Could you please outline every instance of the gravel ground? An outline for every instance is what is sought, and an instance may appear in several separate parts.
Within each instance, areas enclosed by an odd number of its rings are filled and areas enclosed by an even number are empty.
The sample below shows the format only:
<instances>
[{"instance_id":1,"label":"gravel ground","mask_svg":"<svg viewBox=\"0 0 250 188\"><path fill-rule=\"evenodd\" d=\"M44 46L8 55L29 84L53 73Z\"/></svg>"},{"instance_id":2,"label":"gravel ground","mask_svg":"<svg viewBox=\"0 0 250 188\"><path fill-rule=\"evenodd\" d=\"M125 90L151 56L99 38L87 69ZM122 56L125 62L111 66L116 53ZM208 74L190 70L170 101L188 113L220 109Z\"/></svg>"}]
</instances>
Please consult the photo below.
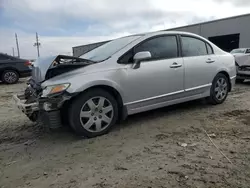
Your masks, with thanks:
<instances>
[{"instance_id":1,"label":"gravel ground","mask_svg":"<svg viewBox=\"0 0 250 188\"><path fill-rule=\"evenodd\" d=\"M216 106L207 105L203 100L191 102L144 113L132 116L117 126L107 135L92 139L82 139L75 136L69 129L64 128L55 132L47 132L41 127L31 122L22 114L15 109L11 101L11 94L24 90L26 84L22 81L15 85L5 85L0 83L0 170L0 188L22 187L57 188L82 187L91 188L135 188L139 187L146 188L181 187L224 187L237 188L250 187L250 99L250 83L238 84L224 104ZM213 141L227 157L229 161L219 152L206 135L205 131L211 136Z\"/></svg>"}]
</instances>

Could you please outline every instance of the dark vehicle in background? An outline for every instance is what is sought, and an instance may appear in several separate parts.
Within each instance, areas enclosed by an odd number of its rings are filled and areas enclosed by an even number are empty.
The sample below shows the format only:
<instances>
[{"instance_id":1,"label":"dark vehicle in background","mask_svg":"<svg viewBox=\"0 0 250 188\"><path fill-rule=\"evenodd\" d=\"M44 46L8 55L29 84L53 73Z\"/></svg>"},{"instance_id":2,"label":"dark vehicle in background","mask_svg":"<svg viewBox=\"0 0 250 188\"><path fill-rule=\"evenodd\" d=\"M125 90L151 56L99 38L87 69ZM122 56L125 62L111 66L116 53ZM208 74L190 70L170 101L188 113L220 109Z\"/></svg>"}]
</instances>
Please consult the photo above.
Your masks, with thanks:
<instances>
[{"instance_id":1,"label":"dark vehicle in background","mask_svg":"<svg viewBox=\"0 0 250 188\"><path fill-rule=\"evenodd\" d=\"M8 84L13 84L18 82L19 78L29 76L31 75L32 65L32 63L28 60L22 59L5 54L1 53L0 54L0 80L5 83Z\"/></svg>"}]
</instances>

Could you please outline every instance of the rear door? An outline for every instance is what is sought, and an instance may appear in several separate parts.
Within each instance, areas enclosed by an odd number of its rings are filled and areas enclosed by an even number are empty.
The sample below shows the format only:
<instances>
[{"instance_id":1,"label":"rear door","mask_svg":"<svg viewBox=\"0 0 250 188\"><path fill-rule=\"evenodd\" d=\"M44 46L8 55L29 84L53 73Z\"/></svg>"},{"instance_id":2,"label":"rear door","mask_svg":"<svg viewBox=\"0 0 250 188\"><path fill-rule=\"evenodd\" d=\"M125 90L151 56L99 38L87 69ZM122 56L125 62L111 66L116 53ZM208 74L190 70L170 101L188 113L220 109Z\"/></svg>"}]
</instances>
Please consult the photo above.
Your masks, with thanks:
<instances>
[{"instance_id":1,"label":"rear door","mask_svg":"<svg viewBox=\"0 0 250 188\"><path fill-rule=\"evenodd\" d=\"M185 78L184 85L185 91L187 91L189 95L194 95L202 93L206 91L211 87L213 79L216 74L217 69L216 60L217 60L216 56L215 56L212 48L211 45L199 38L193 37L194 36L183 35L182 37L181 35L182 50L182 54L184 62L185 70Z\"/></svg>"}]
</instances>

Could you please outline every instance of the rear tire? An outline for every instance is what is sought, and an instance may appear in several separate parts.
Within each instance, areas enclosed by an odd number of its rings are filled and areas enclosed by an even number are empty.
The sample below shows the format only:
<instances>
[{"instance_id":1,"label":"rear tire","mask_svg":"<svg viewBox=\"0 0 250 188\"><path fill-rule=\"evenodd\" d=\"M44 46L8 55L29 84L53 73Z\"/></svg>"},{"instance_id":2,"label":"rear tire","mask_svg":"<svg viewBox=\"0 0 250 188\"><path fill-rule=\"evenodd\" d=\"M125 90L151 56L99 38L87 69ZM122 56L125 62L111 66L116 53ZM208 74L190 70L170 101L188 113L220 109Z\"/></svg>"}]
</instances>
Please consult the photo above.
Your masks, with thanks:
<instances>
[{"instance_id":1,"label":"rear tire","mask_svg":"<svg viewBox=\"0 0 250 188\"><path fill-rule=\"evenodd\" d=\"M117 102L113 96L105 90L99 89L91 89L73 100L70 106L68 115L69 119L69 123L71 127L72 127L76 134L89 138L100 136L109 132L109 131L114 125L117 121L118 117L118 107Z\"/></svg>"},{"instance_id":2,"label":"rear tire","mask_svg":"<svg viewBox=\"0 0 250 188\"><path fill-rule=\"evenodd\" d=\"M228 78L224 75L224 74L221 73L217 74L213 81L212 86L210 90L210 97L208 97L208 101L212 104L214 105L221 104L225 101L228 95L229 89L230 87Z\"/></svg>"},{"instance_id":3,"label":"rear tire","mask_svg":"<svg viewBox=\"0 0 250 188\"><path fill-rule=\"evenodd\" d=\"M12 70L7 70L3 72L2 77L2 81L7 84L13 84L17 83L19 79L19 75L16 71Z\"/></svg>"}]
</instances>

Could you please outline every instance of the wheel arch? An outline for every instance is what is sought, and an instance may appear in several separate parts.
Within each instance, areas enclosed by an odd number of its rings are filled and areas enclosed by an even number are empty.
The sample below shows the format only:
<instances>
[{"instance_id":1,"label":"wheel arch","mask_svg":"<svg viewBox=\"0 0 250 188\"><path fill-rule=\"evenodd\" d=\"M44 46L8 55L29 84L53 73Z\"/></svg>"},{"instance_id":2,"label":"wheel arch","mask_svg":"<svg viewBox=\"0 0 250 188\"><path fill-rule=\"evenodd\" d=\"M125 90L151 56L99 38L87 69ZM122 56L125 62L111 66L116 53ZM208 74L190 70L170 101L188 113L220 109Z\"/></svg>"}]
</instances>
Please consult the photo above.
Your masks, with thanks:
<instances>
[{"instance_id":1,"label":"wheel arch","mask_svg":"<svg viewBox=\"0 0 250 188\"><path fill-rule=\"evenodd\" d=\"M118 114L120 116L118 116L120 120L124 120L127 116L127 110L125 106L124 105L123 97L120 91L116 88L109 85L103 84L98 84L96 85L92 85L79 92L75 95L68 101L64 104L67 105L68 105L72 102L69 101L73 100L86 92L93 89L101 89L109 93L114 97L117 102L119 111Z\"/></svg>"}]
</instances>

